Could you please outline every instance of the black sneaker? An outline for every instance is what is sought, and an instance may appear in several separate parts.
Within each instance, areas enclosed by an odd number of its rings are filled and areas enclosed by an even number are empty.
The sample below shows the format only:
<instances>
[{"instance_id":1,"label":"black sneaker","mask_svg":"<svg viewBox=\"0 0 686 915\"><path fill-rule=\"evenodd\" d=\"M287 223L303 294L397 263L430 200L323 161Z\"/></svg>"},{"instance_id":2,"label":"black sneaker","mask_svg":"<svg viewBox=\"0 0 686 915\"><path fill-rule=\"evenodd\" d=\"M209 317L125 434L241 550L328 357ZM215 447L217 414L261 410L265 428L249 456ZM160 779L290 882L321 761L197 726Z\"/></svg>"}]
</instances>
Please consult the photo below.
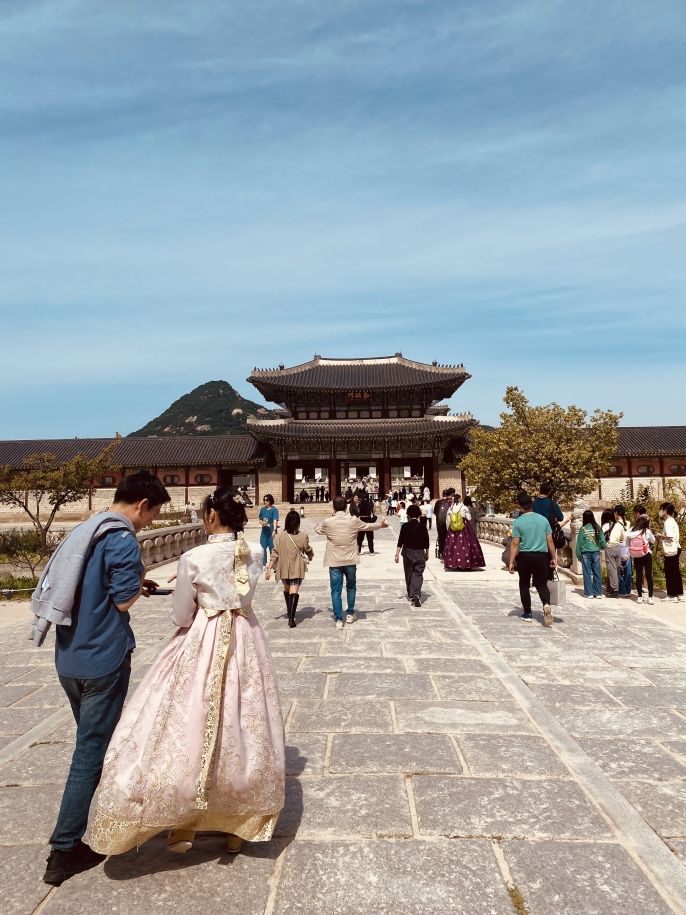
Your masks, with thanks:
<instances>
[{"instance_id":1,"label":"black sneaker","mask_svg":"<svg viewBox=\"0 0 686 915\"><path fill-rule=\"evenodd\" d=\"M524 612L521 617L522 620L527 621L532 621L533 619L533 615L531 611L527 612Z\"/></svg>"},{"instance_id":2,"label":"black sneaker","mask_svg":"<svg viewBox=\"0 0 686 915\"><path fill-rule=\"evenodd\" d=\"M90 869L104 861L107 856L96 852L80 840L75 847L67 851L56 849L51 850L49 857L46 859L47 865L43 880L46 884L58 886L73 876Z\"/></svg>"},{"instance_id":3,"label":"black sneaker","mask_svg":"<svg viewBox=\"0 0 686 915\"><path fill-rule=\"evenodd\" d=\"M421 601L419 597L415 595L412 599L412 603L414 607L421 607Z\"/></svg>"}]
</instances>

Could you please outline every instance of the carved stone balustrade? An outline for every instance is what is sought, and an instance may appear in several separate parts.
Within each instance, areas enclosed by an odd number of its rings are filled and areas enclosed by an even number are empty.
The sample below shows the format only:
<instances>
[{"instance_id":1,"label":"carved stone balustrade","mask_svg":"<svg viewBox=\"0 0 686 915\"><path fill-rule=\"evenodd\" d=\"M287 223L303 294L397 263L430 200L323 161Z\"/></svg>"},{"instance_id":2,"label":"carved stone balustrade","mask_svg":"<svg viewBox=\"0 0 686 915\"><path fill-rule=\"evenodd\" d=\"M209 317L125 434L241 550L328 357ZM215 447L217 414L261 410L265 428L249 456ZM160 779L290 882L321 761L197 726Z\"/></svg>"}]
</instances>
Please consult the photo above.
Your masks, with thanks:
<instances>
[{"instance_id":1,"label":"carved stone balustrade","mask_svg":"<svg viewBox=\"0 0 686 915\"><path fill-rule=\"evenodd\" d=\"M179 557L186 551L206 542L206 536L203 526L199 524L189 524L172 527L153 529L141 532L137 536L142 552L142 561L146 570L173 560Z\"/></svg>"},{"instance_id":2,"label":"carved stone balustrade","mask_svg":"<svg viewBox=\"0 0 686 915\"><path fill-rule=\"evenodd\" d=\"M568 543L557 551L557 558L558 568L562 571L577 584L582 581L581 570L578 566L573 545L576 541L576 536L581 526L580 519L583 509L576 516L580 504L576 504L573 514L571 534L568 529L563 528ZM504 547L504 540L510 536L513 518L503 515L484 515L479 520L479 538Z\"/></svg>"}]
</instances>

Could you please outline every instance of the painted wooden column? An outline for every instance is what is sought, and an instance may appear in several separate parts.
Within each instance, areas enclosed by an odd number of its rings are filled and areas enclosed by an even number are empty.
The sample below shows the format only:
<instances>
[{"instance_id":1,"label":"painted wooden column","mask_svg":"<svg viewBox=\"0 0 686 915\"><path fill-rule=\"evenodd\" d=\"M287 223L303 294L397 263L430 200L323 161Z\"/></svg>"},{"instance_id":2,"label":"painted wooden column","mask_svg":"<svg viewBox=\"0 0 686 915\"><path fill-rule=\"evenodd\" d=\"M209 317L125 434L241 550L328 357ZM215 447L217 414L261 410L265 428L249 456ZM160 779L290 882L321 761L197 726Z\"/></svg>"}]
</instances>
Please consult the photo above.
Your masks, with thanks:
<instances>
[{"instance_id":1,"label":"painted wooden column","mask_svg":"<svg viewBox=\"0 0 686 915\"><path fill-rule=\"evenodd\" d=\"M281 480L281 500L284 502L289 501L289 492L288 488L289 478L289 469L288 454L284 451L282 455Z\"/></svg>"},{"instance_id":2,"label":"painted wooden column","mask_svg":"<svg viewBox=\"0 0 686 915\"><path fill-rule=\"evenodd\" d=\"M185 465L184 470L184 477L185 499L185 503L189 502L189 496L190 474L190 467Z\"/></svg>"},{"instance_id":3,"label":"painted wooden column","mask_svg":"<svg viewBox=\"0 0 686 915\"><path fill-rule=\"evenodd\" d=\"M259 465L255 464L254 467L255 489L255 505L259 505L260 499L259 476Z\"/></svg>"},{"instance_id":4,"label":"painted wooden column","mask_svg":"<svg viewBox=\"0 0 686 915\"><path fill-rule=\"evenodd\" d=\"M432 499L436 499L440 497L439 486L440 488L439 475L439 453L434 449L432 456L432 474L431 495Z\"/></svg>"}]
</instances>

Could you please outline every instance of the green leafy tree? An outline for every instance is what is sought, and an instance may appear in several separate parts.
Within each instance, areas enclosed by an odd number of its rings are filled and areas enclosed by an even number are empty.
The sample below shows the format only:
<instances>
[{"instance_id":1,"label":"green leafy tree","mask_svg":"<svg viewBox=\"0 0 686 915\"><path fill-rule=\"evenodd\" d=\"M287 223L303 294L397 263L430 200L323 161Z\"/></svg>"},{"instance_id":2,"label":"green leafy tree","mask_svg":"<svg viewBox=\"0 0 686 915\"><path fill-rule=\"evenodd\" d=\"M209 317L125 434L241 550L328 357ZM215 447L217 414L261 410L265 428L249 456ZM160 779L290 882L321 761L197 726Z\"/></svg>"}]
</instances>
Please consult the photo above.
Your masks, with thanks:
<instances>
[{"instance_id":1,"label":"green leafy tree","mask_svg":"<svg viewBox=\"0 0 686 915\"><path fill-rule=\"evenodd\" d=\"M461 469L481 502L489 501L501 510L509 511L519 489L535 495L541 482L550 482L557 499L564 504L570 504L574 498L592 491L597 486L597 474L609 464L617 449L618 427L622 414L597 409L590 415L583 409L574 405L563 407L556 403L532 407L521 390L512 386L507 388L504 400L507 410L500 414L501 425L495 429L476 428L470 432L470 451L461 463Z\"/></svg>"},{"instance_id":2,"label":"green leafy tree","mask_svg":"<svg viewBox=\"0 0 686 915\"><path fill-rule=\"evenodd\" d=\"M112 459L120 438L118 437L93 459L80 454L68 461L60 464L54 454L46 453L29 455L21 469L14 470L8 466L0 467L0 502L16 507L28 516L38 536L41 551L49 553L51 544L50 529L58 512L66 505L81 500L91 491L94 480L117 469Z\"/></svg>"}]
</instances>

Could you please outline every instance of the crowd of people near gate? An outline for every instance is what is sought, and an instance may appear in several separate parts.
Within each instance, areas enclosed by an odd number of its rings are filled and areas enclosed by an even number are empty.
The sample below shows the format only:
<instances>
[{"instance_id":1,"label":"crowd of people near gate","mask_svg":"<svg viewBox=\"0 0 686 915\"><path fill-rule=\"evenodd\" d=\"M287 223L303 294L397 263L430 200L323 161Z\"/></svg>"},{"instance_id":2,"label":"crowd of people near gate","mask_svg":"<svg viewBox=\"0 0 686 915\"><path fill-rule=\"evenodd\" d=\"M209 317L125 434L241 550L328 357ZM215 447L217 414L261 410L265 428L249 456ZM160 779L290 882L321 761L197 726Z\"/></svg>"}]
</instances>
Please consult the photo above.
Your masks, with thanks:
<instances>
[{"instance_id":1,"label":"crowd of people near gate","mask_svg":"<svg viewBox=\"0 0 686 915\"><path fill-rule=\"evenodd\" d=\"M161 589L145 576L136 533L151 524L170 497L160 480L144 471L122 479L110 508L75 527L50 558L32 598L34 645L40 648L51 625L56 627L55 666L77 723L76 743L43 879L53 886L164 833L168 852L182 855L193 847L198 830L224 832L226 852L238 854L244 841L263 842L271 838L284 803L285 777L284 727L275 675L263 631L252 609L256 587L263 570L268 581L274 573L283 590L288 627L296 628L300 591L315 553L296 509L288 510L282 527L273 495L266 494L259 512L260 544L248 542L243 533L247 520L244 495L235 487L220 487L205 499L199 512L208 542L181 555L170 612L175 631L125 706L135 640L128 611L138 599ZM373 534L397 518L396 564L402 557L407 599L413 607L421 607L423 577L430 554L429 520L436 519L435 555L447 571L472 571L486 566L479 536L479 511L473 500L448 487L434 502L428 486L389 493L385 517L365 485L333 499L332 512L314 528L325 540L323 563L328 569L334 624L338 631L356 622L357 574L365 539L370 556L377 552ZM630 518L621 504L605 512L598 523L592 511L585 511L575 545L584 573L585 596L594 600L602 596L599 554L605 553L609 598L630 594L634 574L638 599L653 601L653 560L658 544L663 552L667 600L683 601L680 532L675 504L661 503L660 530L652 530L646 506L636 505ZM540 595L545 626L553 625L552 598L562 526L569 522L545 483L536 498L520 491L506 561L510 573L518 573L523 620L532 620L531 584Z\"/></svg>"}]
</instances>

